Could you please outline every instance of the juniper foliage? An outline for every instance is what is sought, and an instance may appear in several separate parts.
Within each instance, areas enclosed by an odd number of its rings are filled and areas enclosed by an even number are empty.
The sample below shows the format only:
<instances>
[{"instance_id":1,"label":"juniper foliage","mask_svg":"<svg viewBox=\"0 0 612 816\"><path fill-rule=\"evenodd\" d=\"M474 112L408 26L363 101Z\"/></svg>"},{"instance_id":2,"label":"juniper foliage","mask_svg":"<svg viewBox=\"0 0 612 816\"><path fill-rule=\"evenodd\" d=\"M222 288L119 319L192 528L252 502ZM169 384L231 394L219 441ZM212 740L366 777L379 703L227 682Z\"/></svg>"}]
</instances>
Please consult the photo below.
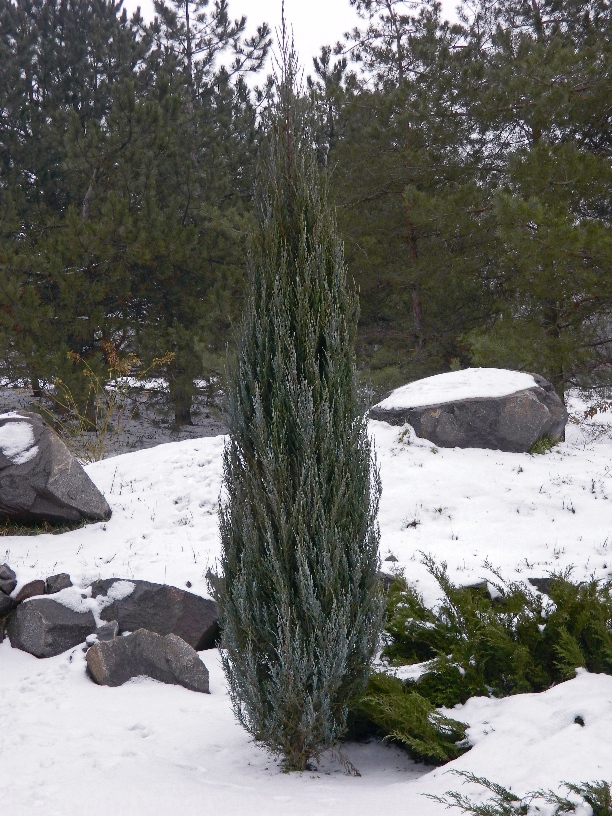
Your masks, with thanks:
<instances>
[{"instance_id":1,"label":"juniper foliage","mask_svg":"<svg viewBox=\"0 0 612 816\"><path fill-rule=\"evenodd\" d=\"M612 586L606 581L571 582L567 573L548 578L544 596L523 583L497 583L493 599L485 587L457 587L448 579L445 566L426 558L426 564L442 590L442 601L435 609L428 608L419 595L400 578L390 589L388 600L387 641L383 655L394 664L427 662L421 677L408 685L436 706L452 706L476 695L508 696L512 694L543 691L555 684L574 677L576 668L583 667L590 671L612 674Z\"/></svg>"},{"instance_id":2,"label":"juniper foliage","mask_svg":"<svg viewBox=\"0 0 612 816\"><path fill-rule=\"evenodd\" d=\"M215 584L223 629L222 658L234 711L239 721L256 740L284 760L286 769L303 769L342 736L346 727L347 703L363 690L380 632L383 606L377 579L379 534L376 521L380 484L358 399L354 346L358 308L357 295L348 288L342 250L314 149L307 109L296 91L296 59L285 47L277 99L270 121L270 135L261 175L259 225L252 242L250 290L236 357L230 368L228 406L230 437L224 453L225 502L220 511L221 573Z\"/></svg>"},{"instance_id":3,"label":"juniper foliage","mask_svg":"<svg viewBox=\"0 0 612 816\"><path fill-rule=\"evenodd\" d=\"M399 679L382 672L372 672L363 695L353 702L349 714L350 729L349 738L359 739L376 736L391 740L406 750L415 760L436 765L440 765L455 759L470 748L466 735L467 725L446 716L421 695Z\"/></svg>"},{"instance_id":4,"label":"juniper foliage","mask_svg":"<svg viewBox=\"0 0 612 816\"><path fill-rule=\"evenodd\" d=\"M552 816L580 812L585 812L584 808L588 805L593 816L612 816L612 784L602 780L588 783L573 784L565 782L562 786L572 797L561 795L551 790L530 791L521 798L508 789L483 777L479 777L470 772L451 770L455 775L463 779L466 783L478 784L493 795L485 802L476 802L458 791L447 791L443 797L425 794L428 798L443 804L448 808L459 808L462 812L476 816L526 816L530 813L541 812L543 806L553 806L544 808Z\"/></svg>"}]
</instances>

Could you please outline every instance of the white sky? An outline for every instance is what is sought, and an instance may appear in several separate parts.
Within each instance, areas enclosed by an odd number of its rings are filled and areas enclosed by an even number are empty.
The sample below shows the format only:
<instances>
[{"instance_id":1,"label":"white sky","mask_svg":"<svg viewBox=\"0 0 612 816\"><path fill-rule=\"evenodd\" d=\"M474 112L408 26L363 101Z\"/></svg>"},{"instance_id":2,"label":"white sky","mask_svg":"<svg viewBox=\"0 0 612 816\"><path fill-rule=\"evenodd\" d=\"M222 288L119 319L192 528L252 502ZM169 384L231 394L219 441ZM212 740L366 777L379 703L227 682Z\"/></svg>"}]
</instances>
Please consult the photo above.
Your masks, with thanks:
<instances>
[{"instance_id":1,"label":"white sky","mask_svg":"<svg viewBox=\"0 0 612 816\"><path fill-rule=\"evenodd\" d=\"M342 37L343 33L355 27L359 22L357 15L348 0L285 0L285 11L287 22L293 29L295 44L306 74L312 73L312 57L319 54L321 45L333 45ZM280 26L281 10L281 0L229 0L229 8L231 17L239 17L243 15L247 17L249 29L264 21L268 23L274 32ZM125 0L124 4L129 13L140 5L144 18L152 17L153 4L152 0ZM456 4L456 0L443 0L443 6L446 16L454 17L453 10Z\"/></svg>"}]
</instances>

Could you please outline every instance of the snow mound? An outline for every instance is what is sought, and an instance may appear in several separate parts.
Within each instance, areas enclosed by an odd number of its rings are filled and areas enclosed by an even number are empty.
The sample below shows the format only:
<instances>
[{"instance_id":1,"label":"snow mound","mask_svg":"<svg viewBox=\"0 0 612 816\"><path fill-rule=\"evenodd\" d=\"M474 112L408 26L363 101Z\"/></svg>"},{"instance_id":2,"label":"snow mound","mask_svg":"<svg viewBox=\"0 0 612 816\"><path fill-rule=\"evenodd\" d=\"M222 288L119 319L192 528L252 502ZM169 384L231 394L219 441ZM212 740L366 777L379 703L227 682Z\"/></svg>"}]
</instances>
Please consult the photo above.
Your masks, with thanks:
<instances>
[{"instance_id":1,"label":"snow mound","mask_svg":"<svg viewBox=\"0 0 612 816\"><path fill-rule=\"evenodd\" d=\"M415 408L473 398L494 398L506 396L538 385L532 375L521 372L494 368L469 368L463 370L436 375L410 383L395 390L376 407L385 409Z\"/></svg>"}]
</instances>

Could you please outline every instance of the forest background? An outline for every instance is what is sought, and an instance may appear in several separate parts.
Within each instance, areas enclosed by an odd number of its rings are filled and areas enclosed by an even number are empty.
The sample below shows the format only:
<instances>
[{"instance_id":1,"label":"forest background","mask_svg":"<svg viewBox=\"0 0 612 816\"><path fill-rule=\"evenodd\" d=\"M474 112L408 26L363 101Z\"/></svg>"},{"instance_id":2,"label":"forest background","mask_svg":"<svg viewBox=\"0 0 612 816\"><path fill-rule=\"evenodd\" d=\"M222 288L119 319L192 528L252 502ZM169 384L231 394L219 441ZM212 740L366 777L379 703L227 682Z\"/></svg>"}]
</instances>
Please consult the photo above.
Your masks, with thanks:
<instances>
[{"instance_id":1,"label":"forest background","mask_svg":"<svg viewBox=\"0 0 612 816\"><path fill-rule=\"evenodd\" d=\"M411 379L468 366L488 365L535 371L549 378L561 396L568 387L609 386L612 338L612 6L607 0L466 0L455 24L443 21L439 2L407 3L396 0L350 0L362 24L339 44L324 47L304 76L303 93L310 98L319 164L326 168L350 275L359 289L358 363L363 383L376 397ZM245 18L234 19L226 0L155 0L155 18L148 22L111 0L0 0L0 368L8 382L26 381L37 396L60 378L87 411L88 373L103 377L115 361L137 355L145 368L165 354L158 373L167 379L176 424L189 424L195 391L223 379L227 344L232 344L245 290L249 234L257 211L258 148L268 128L274 81L265 75L272 37L265 22L248 30Z\"/></svg>"}]
</instances>

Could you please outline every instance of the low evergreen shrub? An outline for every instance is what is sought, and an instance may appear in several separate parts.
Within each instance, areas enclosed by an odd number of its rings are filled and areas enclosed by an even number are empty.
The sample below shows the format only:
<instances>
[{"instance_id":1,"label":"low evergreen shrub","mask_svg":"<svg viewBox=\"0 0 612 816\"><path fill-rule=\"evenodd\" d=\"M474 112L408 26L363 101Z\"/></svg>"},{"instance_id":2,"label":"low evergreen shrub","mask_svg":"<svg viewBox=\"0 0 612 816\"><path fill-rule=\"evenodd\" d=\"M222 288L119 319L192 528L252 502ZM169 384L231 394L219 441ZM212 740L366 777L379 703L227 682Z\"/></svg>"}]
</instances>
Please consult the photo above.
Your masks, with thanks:
<instances>
[{"instance_id":1,"label":"low evergreen shrub","mask_svg":"<svg viewBox=\"0 0 612 816\"><path fill-rule=\"evenodd\" d=\"M574 676L577 666L591 671L612 674L612 599L610 582L595 581L572 583L568 573L552 576L547 582L546 595L540 594L525 584L497 582L492 598L486 586L458 587L449 580L445 566L426 558L426 564L442 590L442 602L432 610L426 607L420 595L400 577L390 587L387 604L386 645L382 655L393 665L427 662L419 679L406 684L434 705L451 707L476 695L506 696L511 694L542 691Z\"/></svg>"}]
</instances>

